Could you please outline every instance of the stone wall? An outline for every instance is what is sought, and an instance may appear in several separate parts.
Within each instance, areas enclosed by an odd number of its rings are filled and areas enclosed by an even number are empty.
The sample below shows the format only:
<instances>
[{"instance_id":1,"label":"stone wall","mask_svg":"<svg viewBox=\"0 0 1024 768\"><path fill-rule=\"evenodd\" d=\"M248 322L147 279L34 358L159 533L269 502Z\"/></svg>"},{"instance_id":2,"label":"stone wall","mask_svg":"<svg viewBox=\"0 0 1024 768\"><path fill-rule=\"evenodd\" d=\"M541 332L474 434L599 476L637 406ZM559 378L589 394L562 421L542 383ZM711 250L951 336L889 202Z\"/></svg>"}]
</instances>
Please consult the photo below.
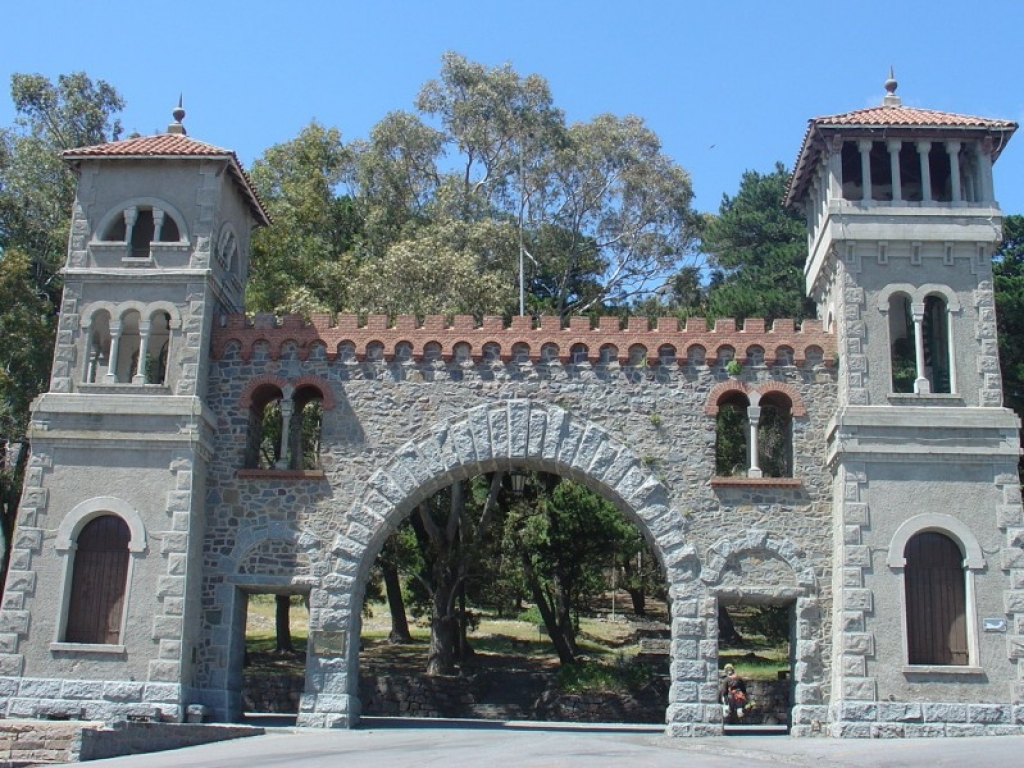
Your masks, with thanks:
<instances>
[{"instance_id":1,"label":"stone wall","mask_svg":"<svg viewBox=\"0 0 1024 768\"><path fill-rule=\"evenodd\" d=\"M266 675L245 674L243 678L242 696L243 700L243 710L248 713L297 713L301 696L304 689L305 679L303 675L284 674Z\"/></svg>"},{"instance_id":2,"label":"stone wall","mask_svg":"<svg viewBox=\"0 0 1024 768\"><path fill-rule=\"evenodd\" d=\"M571 477L601 492L644 530L664 565L673 598L674 719L716 727L717 654L714 597L798 602L801 702L818 705L826 700L830 641L831 477L821 461L822 433L836 405L832 339L811 323L800 330L719 322L713 331L691 320L685 331L606 323L505 330L456 321L447 337L426 326L405 328L400 317L391 329L375 319L362 326L265 322L233 324L217 330L208 404L218 425L208 481L202 605L205 619L197 659L196 690L220 720L235 715L217 696L240 667L229 638L244 630L239 607L246 591L308 592L313 651L305 689L333 692L312 696L299 718L303 724L352 724L347 716L324 708L367 712L366 702L350 706L347 697L357 697L358 658L345 650L355 646L361 587L381 541L418 499L457 480L511 464ZM715 478L715 416L712 407L726 390L749 394L784 393L792 403L793 478ZM301 472L245 469L252 393L264 382L288 391L314 384L325 394L319 469ZM268 548L297 566L289 572L257 563ZM732 354L746 361L741 376L730 376L720 363ZM638 344L653 357L633 360ZM539 354L548 343L557 345L558 354Z\"/></svg>"},{"instance_id":3,"label":"stone wall","mask_svg":"<svg viewBox=\"0 0 1024 768\"><path fill-rule=\"evenodd\" d=\"M0 720L0 766L24 766L40 764L61 764L161 751L263 734L265 729L249 726L205 725L120 722L110 727L98 722L66 722L31 720Z\"/></svg>"}]
</instances>

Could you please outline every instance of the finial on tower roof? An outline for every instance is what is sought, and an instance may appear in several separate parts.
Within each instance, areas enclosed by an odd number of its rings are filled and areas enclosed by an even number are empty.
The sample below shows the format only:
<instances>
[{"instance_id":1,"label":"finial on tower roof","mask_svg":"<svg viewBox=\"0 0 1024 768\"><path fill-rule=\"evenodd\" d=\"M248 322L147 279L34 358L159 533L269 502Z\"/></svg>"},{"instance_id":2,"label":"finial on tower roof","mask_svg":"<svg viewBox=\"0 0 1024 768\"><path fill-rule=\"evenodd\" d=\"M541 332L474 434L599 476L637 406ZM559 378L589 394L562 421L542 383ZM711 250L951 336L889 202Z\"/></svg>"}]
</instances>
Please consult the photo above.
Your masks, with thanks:
<instances>
[{"instance_id":1,"label":"finial on tower roof","mask_svg":"<svg viewBox=\"0 0 1024 768\"><path fill-rule=\"evenodd\" d=\"M890 65L889 75L884 84L886 95L883 99L883 106L892 107L901 106L901 99L895 94L898 84L894 76L894 71L892 66Z\"/></svg>"},{"instance_id":2,"label":"finial on tower roof","mask_svg":"<svg viewBox=\"0 0 1024 768\"><path fill-rule=\"evenodd\" d=\"M177 107L173 110L172 114L175 121L168 126L168 133L186 135L187 131L183 125L182 121L186 113L182 106L182 96L180 93Z\"/></svg>"}]
</instances>

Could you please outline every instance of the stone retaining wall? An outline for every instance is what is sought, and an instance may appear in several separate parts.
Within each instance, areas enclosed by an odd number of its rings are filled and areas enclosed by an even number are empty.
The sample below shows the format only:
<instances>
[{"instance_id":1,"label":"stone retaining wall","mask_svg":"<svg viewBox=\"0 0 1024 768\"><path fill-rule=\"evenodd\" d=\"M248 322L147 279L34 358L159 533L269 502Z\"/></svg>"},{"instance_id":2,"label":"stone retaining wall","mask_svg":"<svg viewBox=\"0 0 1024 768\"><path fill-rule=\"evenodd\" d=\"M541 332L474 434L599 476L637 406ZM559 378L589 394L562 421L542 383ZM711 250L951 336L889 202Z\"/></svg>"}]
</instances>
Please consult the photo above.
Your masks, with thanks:
<instances>
[{"instance_id":1,"label":"stone retaining wall","mask_svg":"<svg viewBox=\"0 0 1024 768\"><path fill-rule=\"evenodd\" d=\"M100 722L52 722L36 720L0 720L0 765L11 767L44 764L60 764L161 751L263 734L264 728L243 726L121 722L108 727Z\"/></svg>"},{"instance_id":2,"label":"stone retaining wall","mask_svg":"<svg viewBox=\"0 0 1024 768\"><path fill-rule=\"evenodd\" d=\"M298 712L300 699L304 689L305 681L304 675L243 675L243 712L276 713L286 713L293 714Z\"/></svg>"}]
</instances>

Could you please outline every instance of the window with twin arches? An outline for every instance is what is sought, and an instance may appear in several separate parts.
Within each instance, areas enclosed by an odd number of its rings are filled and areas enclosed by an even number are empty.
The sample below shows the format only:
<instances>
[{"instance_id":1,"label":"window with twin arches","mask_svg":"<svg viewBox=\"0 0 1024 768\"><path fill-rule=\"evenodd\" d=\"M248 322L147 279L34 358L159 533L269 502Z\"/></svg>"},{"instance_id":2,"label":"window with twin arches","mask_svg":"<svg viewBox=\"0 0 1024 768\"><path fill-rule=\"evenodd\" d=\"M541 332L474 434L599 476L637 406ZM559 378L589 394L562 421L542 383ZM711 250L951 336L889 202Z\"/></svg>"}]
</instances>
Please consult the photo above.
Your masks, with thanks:
<instances>
[{"instance_id":1,"label":"window with twin arches","mask_svg":"<svg viewBox=\"0 0 1024 768\"><path fill-rule=\"evenodd\" d=\"M152 254L152 243L174 244L184 242L183 227L179 220L179 215L168 206L155 202L141 202L124 206L108 217L101 229L99 239L104 242L122 242L128 244L128 258L149 258Z\"/></svg>"},{"instance_id":2,"label":"window with twin arches","mask_svg":"<svg viewBox=\"0 0 1024 768\"><path fill-rule=\"evenodd\" d=\"M244 399L248 403L249 423L244 462L245 469L282 470L318 470L320 466L320 448L324 408L330 406L330 398L325 398L324 390L316 384L302 383L296 386L288 383L274 382L262 382L250 390Z\"/></svg>"},{"instance_id":3,"label":"window with twin arches","mask_svg":"<svg viewBox=\"0 0 1024 768\"><path fill-rule=\"evenodd\" d=\"M754 477L793 478L793 447L792 443L793 413L793 402L784 392L772 391L758 395L739 390L731 390L722 394L717 400L714 414L716 419L715 475L719 477Z\"/></svg>"},{"instance_id":4,"label":"window with twin arches","mask_svg":"<svg viewBox=\"0 0 1024 768\"><path fill-rule=\"evenodd\" d=\"M879 308L888 315L891 391L895 394L955 394L957 390L954 352L951 332L953 315L960 310L954 293L945 286L931 285L916 287L905 285L892 285L880 298Z\"/></svg>"}]
</instances>

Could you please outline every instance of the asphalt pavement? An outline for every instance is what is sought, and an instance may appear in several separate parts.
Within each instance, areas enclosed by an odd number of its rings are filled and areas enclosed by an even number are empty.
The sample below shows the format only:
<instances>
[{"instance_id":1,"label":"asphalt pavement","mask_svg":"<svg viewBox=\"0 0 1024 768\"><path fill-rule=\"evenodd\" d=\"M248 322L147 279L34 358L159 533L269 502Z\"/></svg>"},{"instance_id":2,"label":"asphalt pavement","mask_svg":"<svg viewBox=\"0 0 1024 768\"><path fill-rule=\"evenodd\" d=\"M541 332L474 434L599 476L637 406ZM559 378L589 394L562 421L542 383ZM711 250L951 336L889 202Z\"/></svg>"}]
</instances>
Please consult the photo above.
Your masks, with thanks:
<instances>
[{"instance_id":1,"label":"asphalt pavement","mask_svg":"<svg viewBox=\"0 0 1024 768\"><path fill-rule=\"evenodd\" d=\"M108 766L147 768L224 768L354 766L417 768L425 766L496 768L503 766L538 768L632 766L704 768L778 766L801 766L865 768L899 766L936 768L974 766L1024 766L1024 737L1011 736L950 739L842 740L828 738L796 739L786 736L750 735L692 739L666 737L660 728L623 726L614 727L550 726L527 723L492 723L444 721L404 721L363 719L359 728L348 730L268 728L265 735L164 752L88 762L90 768Z\"/></svg>"}]
</instances>

